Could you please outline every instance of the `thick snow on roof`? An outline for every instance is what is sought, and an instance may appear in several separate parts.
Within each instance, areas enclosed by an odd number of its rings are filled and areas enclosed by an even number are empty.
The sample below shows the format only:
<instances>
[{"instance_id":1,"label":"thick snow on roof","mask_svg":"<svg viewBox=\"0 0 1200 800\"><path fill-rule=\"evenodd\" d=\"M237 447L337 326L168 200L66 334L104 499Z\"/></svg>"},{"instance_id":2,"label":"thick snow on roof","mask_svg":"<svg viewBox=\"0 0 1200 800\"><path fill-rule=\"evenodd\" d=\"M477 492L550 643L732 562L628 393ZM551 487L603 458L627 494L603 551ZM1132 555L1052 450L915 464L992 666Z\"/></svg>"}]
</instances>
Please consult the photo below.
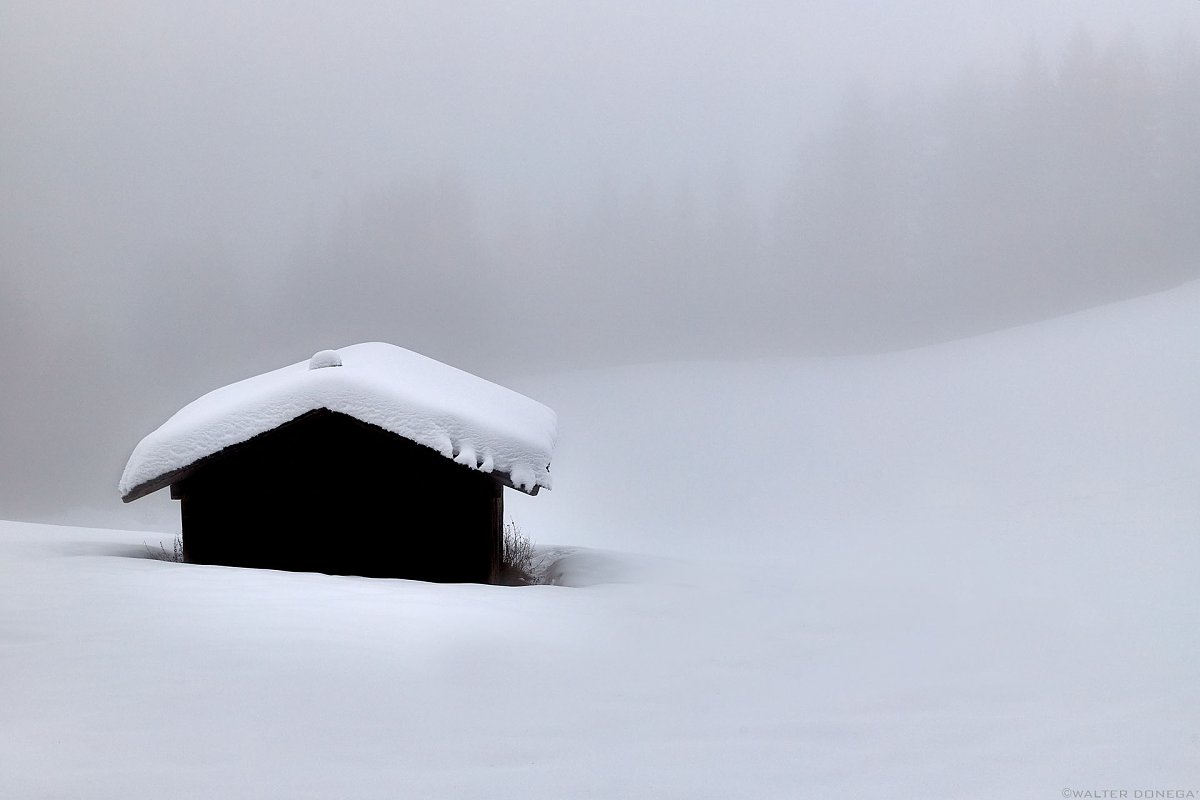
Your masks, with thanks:
<instances>
[{"instance_id":1,"label":"thick snow on roof","mask_svg":"<svg viewBox=\"0 0 1200 800\"><path fill-rule=\"evenodd\" d=\"M323 408L359 419L431 448L445 456L475 469L507 475L514 486L525 491L550 486L549 464L556 437L556 413L540 403L471 374L394 345L371 342L318 353L313 358L214 390L184 407L136 446L118 486L122 496L153 480L186 467L207 456L271 430L307 412Z\"/></svg>"}]
</instances>

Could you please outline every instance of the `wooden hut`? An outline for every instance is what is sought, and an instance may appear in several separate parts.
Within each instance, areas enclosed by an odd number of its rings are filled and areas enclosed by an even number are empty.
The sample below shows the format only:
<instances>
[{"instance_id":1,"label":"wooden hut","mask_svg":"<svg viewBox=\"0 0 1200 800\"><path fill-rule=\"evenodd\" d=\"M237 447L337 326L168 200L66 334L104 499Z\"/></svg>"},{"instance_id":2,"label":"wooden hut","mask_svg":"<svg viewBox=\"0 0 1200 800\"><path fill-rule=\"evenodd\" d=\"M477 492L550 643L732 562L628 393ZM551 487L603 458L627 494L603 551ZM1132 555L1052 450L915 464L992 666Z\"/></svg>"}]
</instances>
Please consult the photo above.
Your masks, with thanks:
<instances>
[{"instance_id":1,"label":"wooden hut","mask_svg":"<svg viewBox=\"0 0 1200 800\"><path fill-rule=\"evenodd\" d=\"M556 432L555 413L541 404L472 375L392 345L369 343L316 354L312 359L211 392L180 411L135 447L120 486L126 503L168 486L181 508L185 560L196 563L457 582L495 582L502 555L504 486L533 495L549 485L549 462Z\"/></svg>"}]
</instances>

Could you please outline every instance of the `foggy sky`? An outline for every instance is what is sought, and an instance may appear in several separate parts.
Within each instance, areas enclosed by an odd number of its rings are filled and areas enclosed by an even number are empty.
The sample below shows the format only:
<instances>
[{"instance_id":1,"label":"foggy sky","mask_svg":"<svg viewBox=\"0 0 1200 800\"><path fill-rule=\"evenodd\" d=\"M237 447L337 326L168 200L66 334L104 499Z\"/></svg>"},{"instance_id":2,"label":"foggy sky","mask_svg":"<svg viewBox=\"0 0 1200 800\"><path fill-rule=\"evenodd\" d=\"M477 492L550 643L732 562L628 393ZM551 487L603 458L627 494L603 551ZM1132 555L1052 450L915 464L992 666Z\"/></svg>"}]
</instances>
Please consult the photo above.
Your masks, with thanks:
<instances>
[{"instance_id":1,"label":"foggy sky","mask_svg":"<svg viewBox=\"0 0 1200 800\"><path fill-rule=\"evenodd\" d=\"M1200 3L1043 2L363 3L343 8L300 2L168 4L0 2L0 333L6 364L0 399L0 517L96 520L95 509L121 511L114 486L135 441L203 391L332 347L370 339L391 341L501 381L527 373L638 361L883 350L976 333L1172 285L1200 274L1193 221L1200 217L1200 173L1193 136L1200 128Z\"/></svg>"}]
</instances>

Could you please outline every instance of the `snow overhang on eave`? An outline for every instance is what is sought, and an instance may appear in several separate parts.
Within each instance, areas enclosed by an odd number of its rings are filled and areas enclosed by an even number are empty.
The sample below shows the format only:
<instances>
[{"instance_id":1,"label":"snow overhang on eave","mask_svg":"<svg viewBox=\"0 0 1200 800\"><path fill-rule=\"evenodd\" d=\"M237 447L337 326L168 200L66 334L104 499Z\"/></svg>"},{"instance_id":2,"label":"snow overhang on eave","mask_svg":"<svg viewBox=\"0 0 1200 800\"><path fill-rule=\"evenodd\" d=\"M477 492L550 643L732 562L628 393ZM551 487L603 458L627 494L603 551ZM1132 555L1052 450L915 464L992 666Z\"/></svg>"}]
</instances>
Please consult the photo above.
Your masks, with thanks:
<instances>
[{"instance_id":1,"label":"snow overhang on eave","mask_svg":"<svg viewBox=\"0 0 1200 800\"><path fill-rule=\"evenodd\" d=\"M194 462L146 481L134 487L121 498L124 503L128 503L180 482L196 471L216 462L235 455L242 447L250 442L286 427L292 426L319 414L331 414L338 413L323 408L308 412L268 431L259 434L246 441L225 448L217 452L203 457ZM483 473L502 485L531 496L536 496L542 487L535 483L528 490L516 484L508 472L494 471ZM449 459L465 470L481 471L459 462ZM383 430L371 424L356 420L360 424ZM432 448L428 448L441 457L445 456ZM385 433L412 441L391 432Z\"/></svg>"}]
</instances>

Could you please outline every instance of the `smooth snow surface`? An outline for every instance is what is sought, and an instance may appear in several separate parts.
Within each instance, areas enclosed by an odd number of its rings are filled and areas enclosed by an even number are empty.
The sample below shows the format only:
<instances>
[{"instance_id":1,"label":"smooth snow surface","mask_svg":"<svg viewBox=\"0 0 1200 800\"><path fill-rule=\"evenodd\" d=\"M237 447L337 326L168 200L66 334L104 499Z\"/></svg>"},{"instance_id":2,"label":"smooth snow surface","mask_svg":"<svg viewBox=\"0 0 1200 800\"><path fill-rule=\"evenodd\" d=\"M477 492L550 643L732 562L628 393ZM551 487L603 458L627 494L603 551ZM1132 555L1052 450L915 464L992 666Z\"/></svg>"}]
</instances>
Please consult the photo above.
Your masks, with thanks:
<instances>
[{"instance_id":1,"label":"smooth snow surface","mask_svg":"<svg viewBox=\"0 0 1200 800\"><path fill-rule=\"evenodd\" d=\"M1059 798L1067 791L1200 789L1200 285L951 345L879 357L624 368L528 380L524 388L552 401L569 421L554 464L569 476L551 496L507 505L531 538L609 549L542 548L558 587L450 586L162 563L134 557L160 541L144 534L0 522L0 797L175 798L856 798ZM613 551L630 548L668 557L632 559Z\"/></svg>"},{"instance_id":2,"label":"smooth snow surface","mask_svg":"<svg viewBox=\"0 0 1200 800\"><path fill-rule=\"evenodd\" d=\"M147 482L272 429L307 412L322 408L352 416L434 449L445 456L476 469L507 474L518 488L550 487L549 465L556 437L556 416L552 410L522 395L416 353L385 343L364 343L322 352L304 361L215 390L187 405L136 446L118 486L123 496Z\"/></svg>"}]
</instances>

